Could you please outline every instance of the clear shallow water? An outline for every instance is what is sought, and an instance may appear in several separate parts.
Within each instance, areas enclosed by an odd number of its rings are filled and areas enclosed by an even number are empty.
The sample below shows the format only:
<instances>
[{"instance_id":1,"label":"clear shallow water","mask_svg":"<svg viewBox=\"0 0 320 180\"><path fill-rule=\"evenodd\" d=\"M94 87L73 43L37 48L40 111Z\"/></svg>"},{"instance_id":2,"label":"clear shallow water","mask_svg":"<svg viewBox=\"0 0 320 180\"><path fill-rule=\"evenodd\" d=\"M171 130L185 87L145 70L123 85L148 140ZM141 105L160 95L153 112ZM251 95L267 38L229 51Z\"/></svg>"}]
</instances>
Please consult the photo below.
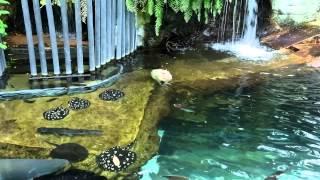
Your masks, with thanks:
<instances>
[{"instance_id":1,"label":"clear shallow water","mask_svg":"<svg viewBox=\"0 0 320 180\"><path fill-rule=\"evenodd\" d=\"M144 172L149 172L149 178L158 179L165 175L182 175L194 179L264 179L278 171L284 172L277 178L283 180L308 179L313 180L320 179L320 73L312 70L305 70L298 67L294 67L274 72L261 73L258 77L243 76L238 83L238 88L216 93L206 97L198 98L189 105L195 112L203 117L203 121L199 123L189 122L179 117L171 115L163 120L159 127L159 132L164 132L161 141L159 155L144 168ZM247 80L251 78L257 78L255 85L248 86Z\"/></svg>"}]
</instances>

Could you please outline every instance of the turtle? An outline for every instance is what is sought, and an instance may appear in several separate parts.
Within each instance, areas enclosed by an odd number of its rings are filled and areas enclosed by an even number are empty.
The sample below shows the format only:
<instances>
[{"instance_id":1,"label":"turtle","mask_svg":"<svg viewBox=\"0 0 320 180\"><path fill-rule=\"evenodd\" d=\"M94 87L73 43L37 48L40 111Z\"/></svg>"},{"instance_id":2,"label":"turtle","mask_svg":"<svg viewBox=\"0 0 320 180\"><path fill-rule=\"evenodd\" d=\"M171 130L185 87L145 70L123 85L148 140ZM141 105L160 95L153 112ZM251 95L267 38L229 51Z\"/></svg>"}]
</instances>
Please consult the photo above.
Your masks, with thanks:
<instances>
[{"instance_id":1,"label":"turtle","mask_svg":"<svg viewBox=\"0 0 320 180\"><path fill-rule=\"evenodd\" d=\"M128 150L128 147L124 148L117 146L115 146L105 151L99 155L98 155L96 159L98 166L105 170L115 172L121 171L126 169L132 164L136 161L137 157L136 153L132 151Z\"/></svg>"},{"instance_id":2,"label":"turtle","mask_svg":"<svg viewBox=\"0 0 320 180\"><path fill-rule=\"evenodd\" d=\"M53 108L48 110L43 113L43 115L44 119L52 121L53 120L61 120L65 118L69 113L69 109L62 106L58 106L60 107Z\"/></svg>"},{"instance_id":3,"label":"turtle","mask_svg":"<svg viewBox=\"0 0 320 180\"><path fill-rule=\"evenodd\" d=\"M73 110L79 110L88 108L90 105L91 104L89 100L83 99L76 97L72 98L72 99L68 101L68 107Z\"/></svg>"}]
</instances>

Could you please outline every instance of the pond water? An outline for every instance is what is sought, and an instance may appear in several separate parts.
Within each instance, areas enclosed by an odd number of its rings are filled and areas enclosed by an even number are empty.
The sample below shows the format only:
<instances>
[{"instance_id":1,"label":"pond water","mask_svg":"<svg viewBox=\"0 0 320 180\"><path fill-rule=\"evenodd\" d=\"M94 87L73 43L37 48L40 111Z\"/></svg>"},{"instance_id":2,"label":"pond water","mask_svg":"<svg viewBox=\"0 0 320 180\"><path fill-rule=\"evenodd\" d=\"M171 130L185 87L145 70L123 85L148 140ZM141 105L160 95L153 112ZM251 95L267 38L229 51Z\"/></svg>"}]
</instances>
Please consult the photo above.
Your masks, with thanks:
<instances>
[{"instance_id":1,"label":"pond water","mask_svg":"<svg viewBox=\"0 0 320 180\"><path fill-rule=\"evenodd\" d=\"M257 76L242 76L237 83L237 87L200 97L196 97L182 108L176 108L172 107L173 111L170 115L162 120L159 126L159 132L162 136L160 146L159 154L146 164L141 172L145 176L141 179L160 179L166 175L173 175L186 176L193 180L230 179L267 179L265 178L284 180L288 179L292 180L301 179L315 180L320 179L320 93L320 73L316 71L303 66L293 66L274 71L262 72ZM256 83L249 85L248 80L254 78ZM172 102L180 105L181 98Z\"/></svg>"},{"instance_id":2,"label":"pond water","mask_svg":"<svg viewBox=\"0 0 320 180\"><path fill-rule=\"evenodd\" d=\"M48 176L53 179L101 175L109 179L131 175L134 179L138 179L136 171L151 158L154 153L159 153L141 169L142 179L161 179L166 175L180 175L195 179L263 179L277 172L280 179L320 179L320 165L319 158L320 138L318 133L320 118L320 97L318 89L320 81L319 72L301 65L292 65L302 62L291 59L270 62L260 62L242 61L234 57L201 47L180 54L169 55L151 51L137 53L134 57L121 62L124 66L124 73L115 84L87 93L62 95L58 97L42 97L25 100L19 99L7 101L0 101L0 158L18 158L51 159L57 150L62 151L62 156L80 161L72 164L75 170L59 176ZM102 153L117 146L126 147L133 143L130 150L138 155L130 167L119 172L108 171L98 166L96 159ZM60 106L69 107L69 101L76 97L90 101L90 107L77 110L71 109L64 119L51 121L45 119L43 113ZM155 68L168 69L173 75L172 85L168 87L161 87L150 78L150 70ZM103 101L100 95L107 89L115 89L123 92L119 100L112 101ZM52 130L71 130L81 134L89 130L89 134L67 136L56 132L52 134L40 133L45 128ZM82 155L71 152L69 147L83 147ZM162 136L159 150L156 135L157 129ZM157 127L158 119L171 110L170 114L162 119Z\"/></svg>"}]
</instances>

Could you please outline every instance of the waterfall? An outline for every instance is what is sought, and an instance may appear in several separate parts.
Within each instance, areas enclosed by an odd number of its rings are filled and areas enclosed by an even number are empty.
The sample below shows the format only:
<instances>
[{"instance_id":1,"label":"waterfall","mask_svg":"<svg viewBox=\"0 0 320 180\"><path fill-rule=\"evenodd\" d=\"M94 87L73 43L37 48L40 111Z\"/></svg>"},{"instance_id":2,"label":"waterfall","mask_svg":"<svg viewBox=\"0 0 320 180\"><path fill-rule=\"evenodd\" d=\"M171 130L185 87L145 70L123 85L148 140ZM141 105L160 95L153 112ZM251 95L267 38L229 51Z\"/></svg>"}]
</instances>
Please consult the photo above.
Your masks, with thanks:
<instances>
[{"instance_id":1,"label":"waterfall","mask_svg":"<svg viewBox=\"0 0 320 180\"><path fill-rule=\"evenodd\" d=\"M269 60L274 56L274 52L266 47L260 45L259 40L257 36L258 12L258 7L257 0L241 0L239 5L236 0L233 7L232 20L232 27L228 28L227 18L228 10L228 6L232 7L230 4L226 3L224 8L225 12L222 18L222 28L218 35L218 42L211 45L212 48L216 50L229 53L239 57L240 59L251 60ZM225 35L230 28L232 28L232 39L225 42ZM245 10L241 12L241 8L244 6ZM240 27L242 24L242 31L240 35Z\"/></svg>"},{"instance_id":2,"label":"waterfall","mask_svg":"<svg viewBox=\"0 0 320 180\"><path fill-rule=\"evenodd\" d=\"M259 41L256 35L257 29L257 19L258 5L256 1L257 0L248 0L248 2L247 6L248 12L246 16L245 15L245 20L244 25L245 23L245 29L244 34L242 40L243 41L249 44L251 44L255 43Z\"/></svg>"}]
</instances>

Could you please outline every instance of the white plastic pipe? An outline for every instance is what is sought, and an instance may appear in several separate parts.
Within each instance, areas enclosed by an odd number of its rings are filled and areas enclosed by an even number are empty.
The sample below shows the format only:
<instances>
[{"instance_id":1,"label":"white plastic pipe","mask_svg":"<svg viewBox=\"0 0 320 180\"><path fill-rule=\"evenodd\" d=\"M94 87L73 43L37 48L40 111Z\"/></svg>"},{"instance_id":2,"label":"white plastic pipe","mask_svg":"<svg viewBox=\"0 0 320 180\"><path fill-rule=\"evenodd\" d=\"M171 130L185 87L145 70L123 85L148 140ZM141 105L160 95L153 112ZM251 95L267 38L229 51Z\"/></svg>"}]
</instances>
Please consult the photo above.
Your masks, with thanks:
<instances>
[{"instance_id":1,"label":"white plastic pipe","mask_svg":"<svg viewBox=\"0 0 320 180\"><path fill-rule=\"evenodd\" d=\"M48 75L46 58L45 49L43 38L43 32L41 15L40 11L39 0L33 0L33 9L35 18L36 32L37 30L38 45L40 60L41 70L41 74L45 76L47 76Z\"/></svg>"},{"instance_id":2,"label":"white plastic pipe","mask_svg":"<svg viewBox=\"0 0 320 180\"><path fill-rule=\"evenodd\" d=\"M72 66L70 50L69 33L68 20L67 9L67 5L66 0L60 0L62 23L63 33L64 45L64 49L65 63L66 71L65 73L69 75L70 74L72 74Z\"/></svg>"},{"instance_id":3,"label":"white plastic pipe","mask_svg":"<svg viewBox=\"0 0 320 180\"><path fill-rule=\"evenodd\" d=\"M21 0L22 6L23 15L25 28L28 45L29 59L30 68L30 72L31 76L36 76L37 74L36 64L34 48L32 33L32 31L30 17L29 9L28 0Z\"/></svg>"},{"instance_id":4,"label":"white plastic pipe","mask_svg":"<svg viewBox=\"0 0 320 180\"><path fill-rule=\"evenodd\" d=\"M53 13L51 0L46 0L46 9L48 22L50 38L52 54L53 63L54 67L54 73L55 75L59 75L60 74L60 70L59 61L57 45L56 38L56 32L55 28L54 21Z\"/></svg>"}]
</instances>

